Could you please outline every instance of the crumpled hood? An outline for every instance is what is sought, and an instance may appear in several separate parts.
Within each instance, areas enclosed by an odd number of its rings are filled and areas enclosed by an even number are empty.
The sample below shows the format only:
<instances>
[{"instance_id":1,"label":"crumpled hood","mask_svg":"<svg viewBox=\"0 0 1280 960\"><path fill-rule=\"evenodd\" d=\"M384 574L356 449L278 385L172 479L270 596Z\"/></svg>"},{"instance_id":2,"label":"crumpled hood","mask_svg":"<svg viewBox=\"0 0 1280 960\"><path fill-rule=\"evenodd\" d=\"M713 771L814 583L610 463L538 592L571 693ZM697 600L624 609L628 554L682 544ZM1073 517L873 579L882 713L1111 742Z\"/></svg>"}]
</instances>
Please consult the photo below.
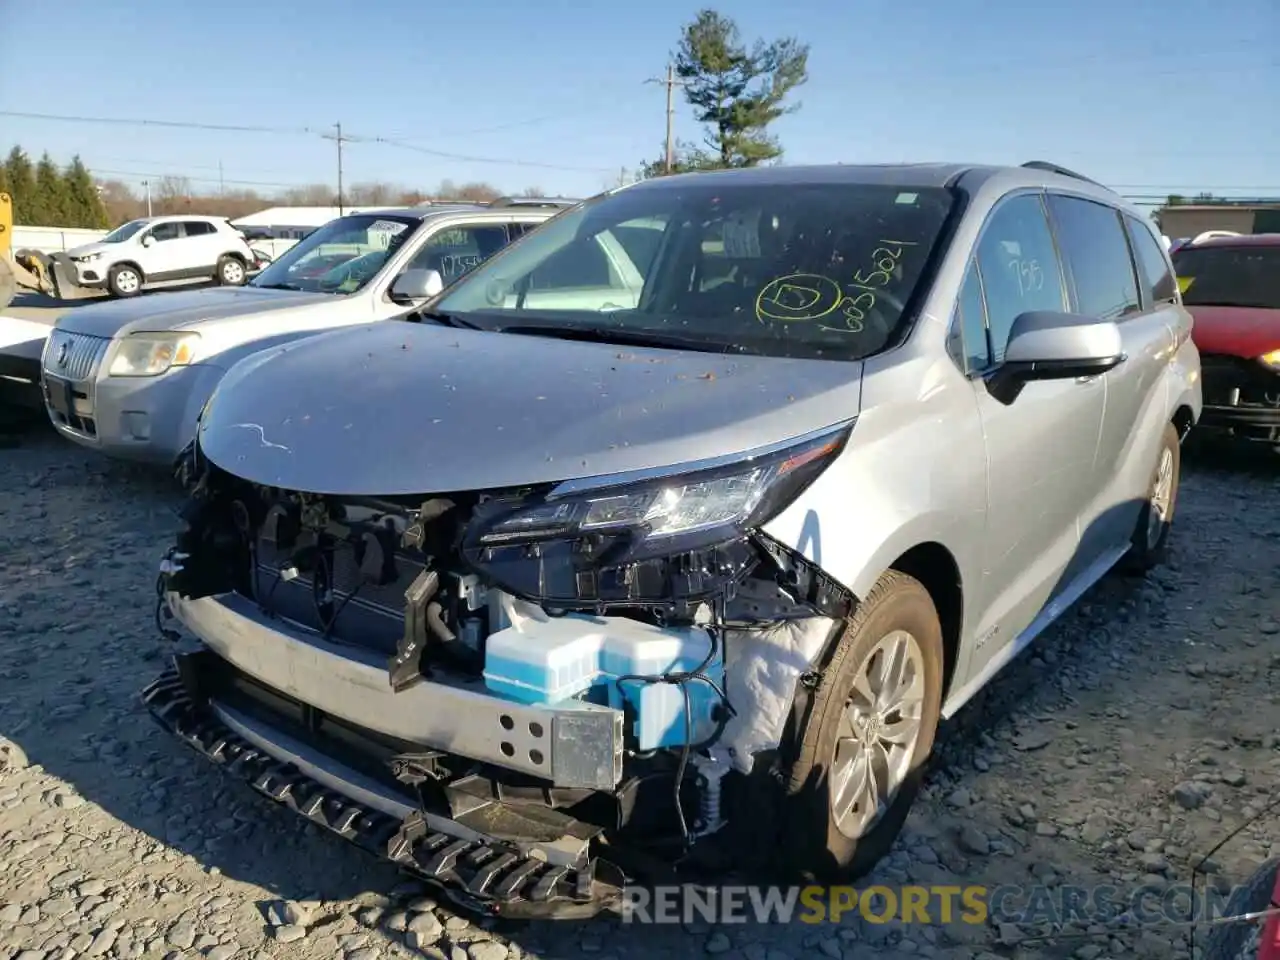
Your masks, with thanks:
<instances>
[{"instance_id":1,"label":"crumpled hood","mask_svg":"<svg viewBox=\"0 0 1280 960\"><path fill-rule=\"evenodd\" d=\"M1188 306L1194 320L1192 338L1201 354L1222 354L1252 359L1280 348L1280 309L1221 306Z\"/></svg>"},{"instance_id":2,"label":"crumpled hood","mask_svg":"<svg viewBox=\"0 0 1280 960\"><path fill-rule=\"evenodd\" d=\"M210 320L231 319L271 310L278 310L315 303L328 302L341 303L343 298L328 294L244 287L217 287L187 291L164 292L76 306L59 317L56 325L59 330L109 338L121 333L177 330Z\"/></svg>"},{"instance_id":3,"label":"crumpled hood","mask_svg":"<svg viewBox=\"0 0 1280 960\"><path fill-rule=\"evenodd\" d=\"M294 490L341 495L403 495L500 488L665 466L741 452L790 439L855 416L859 406L862 363L734 356L567 341L546 337L458 330L430 324L387 322L321 335L259 353L230 368L205 412L199 432L202 453L223 469L253 482Z\"/></svg>"}]
</instances>

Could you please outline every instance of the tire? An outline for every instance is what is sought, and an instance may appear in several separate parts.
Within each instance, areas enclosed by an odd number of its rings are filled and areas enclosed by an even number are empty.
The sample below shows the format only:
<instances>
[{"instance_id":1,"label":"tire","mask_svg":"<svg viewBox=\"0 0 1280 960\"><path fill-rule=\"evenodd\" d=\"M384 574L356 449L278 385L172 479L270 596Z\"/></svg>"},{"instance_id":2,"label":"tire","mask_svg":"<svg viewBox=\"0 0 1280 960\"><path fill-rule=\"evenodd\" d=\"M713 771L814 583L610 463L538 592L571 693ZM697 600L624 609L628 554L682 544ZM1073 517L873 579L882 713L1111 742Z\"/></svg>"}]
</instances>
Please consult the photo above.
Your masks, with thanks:
<instances>
[{"instance_id":1,"label":"tire","mask_svg":"<svg viewBox=\"0 0 1280 960\"><path fill-rule=\"evenodd\" d=\"M215 270L215 279L222 286L242 286L247 280L247 269L244 263L237 257L230 255L223 255L217 262Z\"/></svg>"},{"instance_id":2,"label":"tire","mask_svg":"<svg viewBox=\"0 0 1280 960\"><path fill-rule=\"evenodd\" d=\"M900 830L923 780L924 766L931 753L940 715L944 664L943 638L937 611L929 594L915 578L890 570L860 604L847 623L814 692L807 721L797 737L801 740L782 809L778 858L796 878L827 883L860 877L887 853ZM891 642L901 631L915 642L915 675L919 679L918 726L913 746L900 748L897 758L906 773L869 829L842 829L833 811L832 789L837 789L836 749L845 723L846 703L854 696L855 680L873 662L883 643ZM894 713L887 713L880 722L892 721Z\"/></svg>"},{"instance_id":3,"label":"tire","mask_svg":"<svg viewBox=\"0 0 1280 960\"><path fill-rule=\"evenodd\" d=\"M1214 925L1205 942L1201 960L1252 960L1259 955L1257 946L1248 951L1252 939L1259 934L1264 922L1256 920ZM1272 906L1271 899L1280 865L1280 858L1271 858L1242 886L1233 891L1225 907L1225 916L1235 916L1265 911Z\"/></svg>"},{"instance_id":4,"label":"tire","mask_svg":"<svg viewBox=\"0 0 1280 960\"><path fill-rule=\"evenodd\" d=\"M142 272L136 267L130 264L116 264L109 269L108 276L108 289L112 296L123 298L135 296L140 293L144 282Z\"/></svg>"},{"instance_id":5,"label":"tire","mask_svg":"<svg viewBox=\"0 0 1280 960\"><path fill-rule=\"evenodd\" d=\"M1177 428L1171 423L1167 423L1148 487L1148 492L1132 536L1131 545L1124 562L1125 571L1133 575L1141 575L1164 563L1167 558L1169 538L1176 508L1180 477L1181 445ZM1167 493L1161 495L1162 471L1167 471ZM1161 511L1157 520L1153 515L1156 510Z\"/></svg>"}]
</instances>

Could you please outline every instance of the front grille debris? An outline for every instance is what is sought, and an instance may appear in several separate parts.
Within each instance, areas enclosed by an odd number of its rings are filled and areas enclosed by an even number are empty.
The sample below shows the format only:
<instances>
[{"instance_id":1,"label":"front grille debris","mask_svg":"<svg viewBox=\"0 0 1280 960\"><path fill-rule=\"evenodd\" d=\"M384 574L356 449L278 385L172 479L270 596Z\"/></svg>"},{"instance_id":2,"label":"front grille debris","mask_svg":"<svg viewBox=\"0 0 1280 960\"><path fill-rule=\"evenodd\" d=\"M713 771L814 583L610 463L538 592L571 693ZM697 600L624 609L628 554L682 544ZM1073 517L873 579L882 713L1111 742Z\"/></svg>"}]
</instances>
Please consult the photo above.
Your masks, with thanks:
<instances>
[{"instance_id":1,"label":"front grille debris","mask_svg":"<svg viewBox=\"0 0 1280 960\"><path fill-rule=\"evenodd\" d=\"M594 859L585 868L571 870L525 854L495 838L465 839L432 829L418 812L401 821L363 805L311 779L293 765L280 762L237 735L207 706L193 701L175 665L142 690L142 699L155 720L166 730L224 770L295 813L438 888L453 903L464 910L511 919L584 918L619 908L621 875L616 884L599 878L616 870Z\"/></svg>"}]
</instances>

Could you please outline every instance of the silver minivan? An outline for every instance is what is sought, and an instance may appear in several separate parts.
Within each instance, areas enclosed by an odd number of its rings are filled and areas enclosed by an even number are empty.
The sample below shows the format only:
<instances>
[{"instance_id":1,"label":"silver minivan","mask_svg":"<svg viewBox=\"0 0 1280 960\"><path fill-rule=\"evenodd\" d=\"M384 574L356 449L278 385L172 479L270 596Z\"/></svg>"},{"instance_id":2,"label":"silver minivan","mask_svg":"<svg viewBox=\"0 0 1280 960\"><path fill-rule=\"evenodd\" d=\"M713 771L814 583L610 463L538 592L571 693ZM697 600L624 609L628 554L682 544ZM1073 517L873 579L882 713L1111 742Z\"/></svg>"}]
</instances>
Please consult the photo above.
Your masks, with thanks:
<instances>
[{"instance_id":1,"label":"silver minivan","mask_svg":"<svg viewBox=\"0 0 1280 960\"><path fill-rule=\"evenodd\" d=\"M180 471L192 490L187 527L162 564L158 612L168 634L193 638L144 696L165 727L302 814L440 884L460 902L509 916L581 913L616 904L628 880L767 868L827 880L859 874L889 849L915 797L940 719L953 713L1112 567L1143 572L1162 560L1177 499L1180 441L1200 416L1199 357L1159 233L1117 194L1079 175L1038 161L1018 168L935 165L777 167L665 177L610 192L566 211L488 260L408 319L316 337L236 364L213 395Z\"/></svg>"}]
</instances>

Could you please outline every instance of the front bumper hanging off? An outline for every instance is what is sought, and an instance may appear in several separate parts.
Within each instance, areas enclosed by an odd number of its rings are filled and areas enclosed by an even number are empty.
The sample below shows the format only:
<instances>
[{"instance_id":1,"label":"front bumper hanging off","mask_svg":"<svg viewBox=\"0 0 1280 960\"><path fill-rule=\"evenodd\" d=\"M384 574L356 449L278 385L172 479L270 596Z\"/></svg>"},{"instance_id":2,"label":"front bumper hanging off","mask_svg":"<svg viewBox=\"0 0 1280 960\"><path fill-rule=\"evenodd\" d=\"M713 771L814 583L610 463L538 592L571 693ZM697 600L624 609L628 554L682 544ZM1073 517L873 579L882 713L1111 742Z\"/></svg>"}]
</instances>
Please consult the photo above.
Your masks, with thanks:
<instances>
[{"instance_id":1,"label":"front bumper hanging off","mask_svg":"<svg viewBox=\"0 0 1280 960\"><path fill-rule=\"evenodd\" d=\"M165 729L232 776L312 822L438 888L452 903L466 910L512 919L582 918L621 909L623 875L612 864L587 856L585 841L579 850L519 845L487 835L455 820L426 813L355 771L341 767L304 744L254 724L250 718L193 693L186 678L197 672L204 651L177 655L172 666L143 690L142 698L154 718Z\"/></svg>"}]
</instances>

